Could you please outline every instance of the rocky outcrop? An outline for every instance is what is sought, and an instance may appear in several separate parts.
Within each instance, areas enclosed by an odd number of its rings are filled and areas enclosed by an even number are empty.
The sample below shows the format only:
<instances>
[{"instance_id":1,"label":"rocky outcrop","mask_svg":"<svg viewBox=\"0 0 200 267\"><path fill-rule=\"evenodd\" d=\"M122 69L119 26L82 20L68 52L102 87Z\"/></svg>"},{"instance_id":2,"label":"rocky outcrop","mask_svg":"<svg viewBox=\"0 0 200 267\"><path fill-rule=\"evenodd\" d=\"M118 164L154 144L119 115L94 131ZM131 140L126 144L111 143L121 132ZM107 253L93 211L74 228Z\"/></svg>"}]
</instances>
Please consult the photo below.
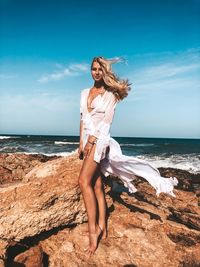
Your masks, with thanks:
<instances>
[{"instance_id":1,"label":"rocky outcrop","mask_svg":"<svg viewBox=\"0 0 200 267\"><path fill-rule=\"evenodd\" d=\"M134 181L138 191L134 194L129 194L116 178L104 178L108 211L108 239L100 241L99 246L94 255L89 259L83 248L87 247L88 239L83 233L86 228L87 217L82 198L77 182L78 174L82 164L76 156L45 159L24 155L16 154L16 161L19 165L21 156L24 173L16 182L14 178L14 170L7 181L6 174L0 178L5 182L0 187L0 260L0 265L15 266L24 266L28 267L37 266L67 267L72 266L130 266L147 267L180 266L187 267L200 265L200 225L199 221L200 216L198 186L198 181L197 177L185 171L168 168L159 168L163 177L176 176L180 181L178 189L175 189L176 198L162 194L157 198L154 190L144 179L138 179ZM4 160L11 156L2 155L0 162L7 166ZM30 158L29 167L25 168L25 157ZM8 165L12 164L11 160Z\"/></svg>"},{"instance_id":2,"label":"rocky outcrop","mask_svg":"<svg viewBox=\"0 0 200 267\"><path fill-rule=\"evenodd\" d=\"M200 235L198 231L192 230L183 225L162 218L161 211L156 212L156 208L151 207L142 202L140 204L126 196L123 200L131 206L128 210L124 205L116 201L113 210L110 214L108 222L108 238L101 241L95 254L89 259L84 251L88 244L87 237L83 236L82 234L86 226L83 224L71 229L65 229L47 239L40 242L43 250L49 255L49 266L53 267L62 266L72 266L76 267L83 266L132 266L149 267L153 266L157 267L168 266L172 267L179 266L198 266L200 262L200 256L199 252L200 248ZM142 203L143 208L140 207Z\"/></svg>"},{"instance_id":3,"label":"rocky outcrop","mask_svg":"<svg viewBox=\"0 0 200 267\"><path fill-rule=\"evenodd\" d=\"M16 182L22 180L26 173L27 173L35 166L41 163L42 162L44 162L52 160L59 157L53 156L49 157L41 154L42 155L38 155L30 154L32 155L22 154L15 154L3 153L5 154L0 154L0 185Z\"/></svg>"},{"instance_id":4,"label":"rocky outcrop","mask_svg":"<svg viewBox=\"0 0 200 267\"><path fill-rule=\"evenodd\" d=\"M183 190L193 192L197 195L200 196L200 173L196 174L190 173L184 170L177 169L171 168L161 168L163 167L159 168L160 173L165 177L170 177L177 176L179 180L179 183L177 187L175 188Z\"/></svg>"},{"instance_id":5,"label":"rocky outcrop","mask_svg":"<svg viewBox=\"0 0 200 267\"><path fill-rule=\"evenodd\" d=\"M28 236L32 236L59 226L77 223L82 223L86 218L83 204L80 200L81 195L77 184L77 180L79 168L80 165L78 159L70 158L62 158L40 164L33 168L30 172L26 174L21 182L16 184L14 183L0 189L1 204L0 211L0 235L2 239L18 241Z\"/></svg>"}]
</instances>

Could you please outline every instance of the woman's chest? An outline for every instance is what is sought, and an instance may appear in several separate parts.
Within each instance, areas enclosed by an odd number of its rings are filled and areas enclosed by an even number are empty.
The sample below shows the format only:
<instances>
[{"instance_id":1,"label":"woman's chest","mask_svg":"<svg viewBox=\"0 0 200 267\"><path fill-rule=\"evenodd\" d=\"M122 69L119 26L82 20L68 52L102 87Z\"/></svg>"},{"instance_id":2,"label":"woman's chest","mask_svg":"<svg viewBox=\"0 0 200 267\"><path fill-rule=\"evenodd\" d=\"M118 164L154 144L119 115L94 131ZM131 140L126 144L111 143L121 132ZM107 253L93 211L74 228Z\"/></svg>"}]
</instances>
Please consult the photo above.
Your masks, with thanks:
<instances>
[{"instance_id":1,"label":"woman's chest","mask_svg":"<svg viewBox=\"0 0 200 267\"><path fill-rule=\"evenodd\" d=\"M103 95L101 94L89 94L89 91L87 96L86 94L85 103L85 108L89 113L100 112L105 112L106 106L106 93L105 91Z\"/></svg>"}]
</instances>

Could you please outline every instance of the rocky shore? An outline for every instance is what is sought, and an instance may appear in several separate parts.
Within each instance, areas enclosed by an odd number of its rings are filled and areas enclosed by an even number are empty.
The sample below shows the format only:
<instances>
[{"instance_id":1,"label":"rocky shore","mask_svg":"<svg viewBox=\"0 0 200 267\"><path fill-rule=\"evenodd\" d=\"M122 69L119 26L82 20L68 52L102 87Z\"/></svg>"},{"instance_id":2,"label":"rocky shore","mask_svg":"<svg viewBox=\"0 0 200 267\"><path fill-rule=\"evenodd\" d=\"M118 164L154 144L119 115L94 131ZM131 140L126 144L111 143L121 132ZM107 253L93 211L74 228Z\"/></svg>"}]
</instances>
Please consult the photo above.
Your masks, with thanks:
<instances>
[{"instance_id":1,"label":"rocky shore","mask_svg":"<svg viewBox=\"0 0 200 267\"><path fill-rule=\"evenodd\" d=\"M176 176L180 183L175 190L176 198L161 194L157 199L154 189L145 181L139 177L133 182L138 190L135 194L129 194L116 177L104 178L107 204L108 228L108 238L100 241L97 251L89 259L84 250L87 245L88 240L84 233L87 228L87 218L81 193L77 183L78 174L82 165L77 155L66 157L49 157L42 155L10 154L0 154L0 267L15 267L19 266L32 267L84 267L88 266L139 267L196 267L200 265L200 174L195 175L183 170L168 168L158 168L164 177Z\"/></svg>"}]
</instances>

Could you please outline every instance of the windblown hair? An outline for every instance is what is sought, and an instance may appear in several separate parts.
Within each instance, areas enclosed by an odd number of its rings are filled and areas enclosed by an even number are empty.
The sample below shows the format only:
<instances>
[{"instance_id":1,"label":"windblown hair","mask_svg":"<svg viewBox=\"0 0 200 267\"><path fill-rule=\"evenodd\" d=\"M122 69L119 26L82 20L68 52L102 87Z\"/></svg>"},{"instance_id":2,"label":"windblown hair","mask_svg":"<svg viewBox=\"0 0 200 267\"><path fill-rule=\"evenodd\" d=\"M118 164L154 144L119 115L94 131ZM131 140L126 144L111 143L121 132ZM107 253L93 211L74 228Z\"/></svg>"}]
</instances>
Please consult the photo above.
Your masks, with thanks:
<instances>
[{"instance_id":1,"label":"windblown hair","mask_svg":"<svg viewBox=\"0 0 200 267\"><path fill-rule=\"evenodd\" d=\"M93 63L96 62L101 66L103 74L103 80L105 84L105 89L112 92L115 96L117 100L121 100L127 97L128 93L131 89L130 85L132 84L130 83L129 82L127 78L126 80L120 79L114 74L111 67L112 64L115 63L124 61L124 59L119 57L114 58L110 59L107 59L103 57L94 57L92 62L91 67L92 68Z\"/></svg>"}]
</instances>

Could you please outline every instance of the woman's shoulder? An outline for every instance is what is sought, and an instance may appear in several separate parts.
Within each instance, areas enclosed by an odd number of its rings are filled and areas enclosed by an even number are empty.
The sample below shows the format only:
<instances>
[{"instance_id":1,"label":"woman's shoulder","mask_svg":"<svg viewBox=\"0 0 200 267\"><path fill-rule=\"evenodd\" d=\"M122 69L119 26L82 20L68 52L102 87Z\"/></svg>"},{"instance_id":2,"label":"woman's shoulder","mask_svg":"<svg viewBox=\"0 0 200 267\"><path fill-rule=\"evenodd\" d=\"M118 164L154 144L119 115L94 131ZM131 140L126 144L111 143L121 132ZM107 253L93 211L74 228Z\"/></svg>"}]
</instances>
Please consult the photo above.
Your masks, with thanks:
<instances>
[{"instance_id":1,"label":"woman's shoulder","mask_svg":"<svg viewBox=\"0 0 200 267\"><path fill-rule=\"evenodd\" d=\"M84 94L88 93L90 89L91 88L86 88L81 91L81 95Z\"/></svg>"},{"instance_id":2,"label":"woman's shoulder","mask_svg":"<svg viewBox=\"0 0 200 267\"><path fill-rule=\"evenodd\" d=\"M107 99L111 101L112 102L118 102L117 98L115 96L112 91L107 91Z\"/></svg>"}]
</instances>

